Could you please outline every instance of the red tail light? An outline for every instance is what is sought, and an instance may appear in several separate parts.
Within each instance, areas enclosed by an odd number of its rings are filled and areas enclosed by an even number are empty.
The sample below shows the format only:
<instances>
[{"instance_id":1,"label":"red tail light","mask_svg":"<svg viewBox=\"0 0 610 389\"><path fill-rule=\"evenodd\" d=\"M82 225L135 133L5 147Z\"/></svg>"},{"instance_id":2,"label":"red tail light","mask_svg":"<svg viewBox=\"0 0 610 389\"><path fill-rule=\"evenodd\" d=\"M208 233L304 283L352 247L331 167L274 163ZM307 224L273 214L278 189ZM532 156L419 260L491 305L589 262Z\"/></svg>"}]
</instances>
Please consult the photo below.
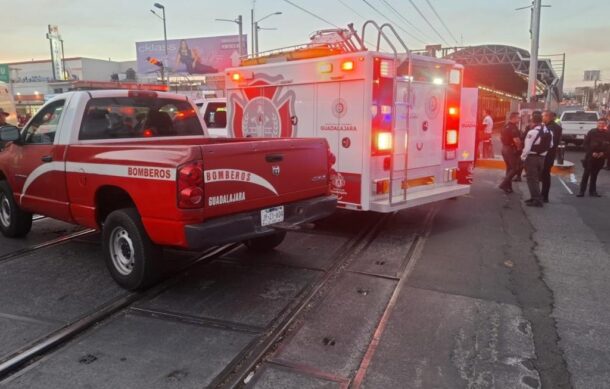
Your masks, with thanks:
<instances>
[{"instance_id":1,"label":"red tail light","mask_svg":"<svg viewBox=\"0 0 610 389\"><path fill-rule=\"evenodd\" d=\"M178 207L182 209L193 209L203 207L204 194L203 187L203 161L194 161L178 167L177 184Z\"/></svg>"}]
</instances>

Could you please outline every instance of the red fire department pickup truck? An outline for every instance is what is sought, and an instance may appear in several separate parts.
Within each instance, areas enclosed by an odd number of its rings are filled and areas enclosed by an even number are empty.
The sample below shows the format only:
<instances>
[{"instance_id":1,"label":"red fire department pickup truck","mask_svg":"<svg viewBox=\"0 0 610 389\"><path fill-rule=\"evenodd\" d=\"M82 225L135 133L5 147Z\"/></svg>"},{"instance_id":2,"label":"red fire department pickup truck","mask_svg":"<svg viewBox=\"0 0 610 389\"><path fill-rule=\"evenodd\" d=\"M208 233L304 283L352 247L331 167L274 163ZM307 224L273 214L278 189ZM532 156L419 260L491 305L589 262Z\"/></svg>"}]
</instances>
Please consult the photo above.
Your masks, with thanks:
<instances>
[{"instance_id":1,"label":"red fire department pickup truck","mask_svg":"<svg viewBox=\"0 0 610 389\"><path fill-rule=\"evenodd\" d=\"M101 230L107 266L116 282L127 289L139 289L158 279L162 246L190 249L198 249L231 242L244 242L253 250L272 249L282 242L286 229L325 217L334 212L337 200L329 193L329 174L334 157L324 139L216 139L207 137L195 106L185 97L168 93L136 91L80 91L59 95L48 102L20 132L15 126L0 129L0 141L8 142L0 155L0 229L5 237L22 237L30 231L34 213Z\"/></svg>"}]
</instances>

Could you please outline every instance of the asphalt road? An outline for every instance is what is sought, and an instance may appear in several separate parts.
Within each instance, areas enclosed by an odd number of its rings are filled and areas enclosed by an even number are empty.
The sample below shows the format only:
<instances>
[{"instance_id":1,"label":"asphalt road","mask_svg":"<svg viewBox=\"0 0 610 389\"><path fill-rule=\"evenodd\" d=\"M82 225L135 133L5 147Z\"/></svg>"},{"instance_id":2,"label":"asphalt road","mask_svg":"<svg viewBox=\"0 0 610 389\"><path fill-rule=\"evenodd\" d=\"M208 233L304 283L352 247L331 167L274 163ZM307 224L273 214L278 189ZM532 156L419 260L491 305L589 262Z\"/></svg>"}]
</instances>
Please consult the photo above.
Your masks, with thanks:
<instances>
[{"instance_id":1,"label":"asphalt road","mask_svg":"<svg viewBox=\"0 0 610 389\"><path fill-rule=\"evenodd\" d=\"M198 253L169 253L168 269L176 274L166 283L134 298L114 313L0 378L0 387L13 388L176 388L228 387L234 385L261 388L610 388L610 220L610 171L600 174L600 192L609 194L602 198L575 198L580 171L573 177L554 177L550 204L541 210L522 206L527 186L518 184L516 193L508 196L496 188L502 176L500 171L477 171L470 196L385 216L366 213L340 212L308 231L291 234L275 253L256 256L241 247L231 248L206 262L191 266ZM129 295L114 285L102 263L97 234L88 234L31 251L23 250L75 232L72 226L46 219L37 221L28 241L10 241L0 237L0 364L41 342L60 329ZM580 151L569 151L568 160L579 161Z\"/></svg>"}]
</instances>

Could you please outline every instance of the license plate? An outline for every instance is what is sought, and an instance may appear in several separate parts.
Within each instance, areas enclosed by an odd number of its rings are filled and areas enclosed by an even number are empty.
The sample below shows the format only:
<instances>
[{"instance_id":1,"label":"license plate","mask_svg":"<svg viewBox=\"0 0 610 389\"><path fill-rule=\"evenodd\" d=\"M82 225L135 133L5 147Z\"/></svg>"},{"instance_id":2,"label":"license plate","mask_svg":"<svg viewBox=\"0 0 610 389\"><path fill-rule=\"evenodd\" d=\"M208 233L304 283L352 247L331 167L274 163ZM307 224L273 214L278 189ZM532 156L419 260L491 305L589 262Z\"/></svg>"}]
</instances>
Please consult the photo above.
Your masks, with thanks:
<instances>
[{"instance_id":1,"label":"license plate","mask_svg":"<svg viewBox=\"0 0 610 389\"><path fill-rule=\"evenodd\" d=\"M284 221L284 207L282 206L261 210L261 225L264 226L282 222Z\"/></svg>"},{"instance_id":2,"label":"license plate","mask_svg":"<svg viewBox=\"0 0 610 389\"><path fill-rule=\"evenodd\" d=\"M579 139L584 139L585 137L585 135L577 135L576 138Z\"/></svg>"}]
</instances>

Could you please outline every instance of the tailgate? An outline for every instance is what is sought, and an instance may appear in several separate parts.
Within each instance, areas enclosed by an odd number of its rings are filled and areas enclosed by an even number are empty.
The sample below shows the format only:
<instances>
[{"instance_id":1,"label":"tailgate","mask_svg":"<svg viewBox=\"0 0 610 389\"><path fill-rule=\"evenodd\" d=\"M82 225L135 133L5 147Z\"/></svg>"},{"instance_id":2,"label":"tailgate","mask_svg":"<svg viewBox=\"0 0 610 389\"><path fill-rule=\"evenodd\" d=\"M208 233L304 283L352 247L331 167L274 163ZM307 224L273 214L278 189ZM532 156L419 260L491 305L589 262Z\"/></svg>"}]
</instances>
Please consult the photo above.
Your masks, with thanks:
<instances>
[{"instance_id":1,"label":"tailgate","mask_svg":"<svg viewBox=\"0 0 610 389\"><path fill-rule=\"evenodd\" d=\"M287 203L328 194L328 145L325 139L248 139L239 141L227 140L227 142L202 146L204 164L205 198L205 206L209 214L226 214L271 207Z\"/></svg>"},{"instance_id":2,"label":"tailgate","mask_svg":"<svg viewBox=\"0 0 610 389\"><path fill-rule=\"evenodd\" d=\"M597 127L597 123L585 122L562 122L563 135L586 135L590 129Z\"/></svg>"}]
</instances>

